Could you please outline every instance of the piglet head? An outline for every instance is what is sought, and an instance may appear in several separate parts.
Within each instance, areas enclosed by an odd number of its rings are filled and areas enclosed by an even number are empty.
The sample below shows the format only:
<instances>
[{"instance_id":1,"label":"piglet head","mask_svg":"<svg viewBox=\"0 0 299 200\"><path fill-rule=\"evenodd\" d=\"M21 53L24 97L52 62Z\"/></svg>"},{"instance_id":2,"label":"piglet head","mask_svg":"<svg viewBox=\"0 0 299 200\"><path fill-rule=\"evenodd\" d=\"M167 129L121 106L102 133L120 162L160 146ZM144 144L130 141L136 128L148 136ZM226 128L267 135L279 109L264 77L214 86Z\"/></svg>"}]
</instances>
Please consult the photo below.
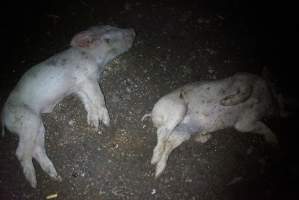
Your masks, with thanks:
<instances>
[{"instance_id":1,"label":"piglet head","mask_svg":"<svg viewBox=\"0 0 299 200\"><path fill-rule=\"evenodd\" d=\"M95 55L111 59L127 51L132 45L135 37L135 33L133 29L123 29L115 27L109 26L96 26L84 31L79 33L74 36L71 42L71 46L76 48L80 48L90 52Z\"/></svg>"}]
</instances>

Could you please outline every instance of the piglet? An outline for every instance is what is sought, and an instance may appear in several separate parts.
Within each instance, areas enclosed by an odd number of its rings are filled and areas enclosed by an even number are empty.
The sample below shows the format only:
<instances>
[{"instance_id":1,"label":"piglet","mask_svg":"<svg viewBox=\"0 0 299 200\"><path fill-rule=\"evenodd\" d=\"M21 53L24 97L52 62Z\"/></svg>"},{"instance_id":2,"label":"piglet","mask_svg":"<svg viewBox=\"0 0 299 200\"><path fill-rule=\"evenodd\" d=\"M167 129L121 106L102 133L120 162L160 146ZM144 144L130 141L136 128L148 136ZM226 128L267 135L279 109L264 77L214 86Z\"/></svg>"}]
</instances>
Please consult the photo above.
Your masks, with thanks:
<instances>
[{"instance_id":1,"label":"piglet","mask_svg":"<svg viewBox=\"0 0 299 200\"><path fill-rule=\"evenodd\" d=\"M241 132L253 132L264 136L265 140L272 144L277 144L277 138L266 124L261 121L264 117L275 113L276 101L274 101L272 93L265 81L259 76L247 73L238 73L230 77L221 80L196 82L191 84L186 85L164 96L155 104L151 113L144 115L143 120L147 117L151 116L153 124L157 129L157 144L154 149L151 163L156 165L155 177L157 177L162 173L166 166L168 157L173 150L193 135L196 141L203 143L207 141L211 137L210 133L222 129L232 127Z\"/></svg>"},{"instance_id":2,"label":"piglet","mask_svg":"<svg viewBox=\"0 0 299 200\"><path fill-rule=\"evenodd\" d=\"M130 49L133 43L135 37L135 33L133 29L125 29L109 26L95 26L77 34L72 38L70 48L49 58L43 62L34 66L24 74L16 86L10 94L4 106L2 114L2 128L3 134L5 126L9 131L18 135L19 139L16 155L22 166L24 175L34 189L37 184L35 170L32 161L32 157L36 160L44 171L55 180L61 180L53 164L46 154L44 137L45 133L45 129L41 117L41 113L50 113L58 102L68 95L74 94L78 96L84 105L87 112L87 123L97 128L100 120L107 126L109 126L110 120L103 94L98 83L99 76L104 69L105 64L114 58Z\"/></svg>"}]
</instances>

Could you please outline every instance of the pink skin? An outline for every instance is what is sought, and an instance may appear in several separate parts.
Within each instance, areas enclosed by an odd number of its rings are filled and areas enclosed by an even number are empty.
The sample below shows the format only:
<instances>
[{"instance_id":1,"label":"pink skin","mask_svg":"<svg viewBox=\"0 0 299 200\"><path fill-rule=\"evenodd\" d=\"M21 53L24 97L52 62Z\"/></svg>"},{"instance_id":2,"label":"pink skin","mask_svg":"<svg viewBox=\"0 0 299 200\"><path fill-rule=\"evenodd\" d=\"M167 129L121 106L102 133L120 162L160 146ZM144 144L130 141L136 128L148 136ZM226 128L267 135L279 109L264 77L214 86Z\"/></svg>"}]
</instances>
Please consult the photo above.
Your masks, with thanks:
<instances>
[{"instance_id":1,"label":"pink skin","mask_svg":"<svg viewBox=\"0 0 299 200\"><path fill-rule=\"evenodd\" d=\"M193 135L196 135L195 140L201 143L207 142L211 137L210 133L222 129L232 127L241 132L252 132L263 135L267 142L274 144L278 143L276 136L261 120L270 113L273 106L273 99L268 87L264 80L255 75L246 73L238 73L233 76L220 80L214 81L198 82L184 86L164 96L155 104L151 114L146 114L143 118L151 116L154 125L157 129L157 144L154 149L151 163L157 166L155 176L157 177L162 173L166 166L168 157L173 150Z\"/></svg>"},{"instance_id":2,"label":"pink skin","mask_svg":"<svg viewBox=\"0 0 299 200\"><path fill-rule=\"evenodd\" d=\"M96 26L75 35L72 40L70 48L53 56L41 63L34 66L25 73L9 96L4 106L2 114L2 125L12 132L19 136L19 142L16 153L23 169L24 175L34 189L37 185L35 171L32 162L33 157L47 174L55 180L61 180L53 164L46 154L44 139L45 130L41 118L41 113L47 113L51 112L55 105L65 97L71 94L77 95L83 103L87 113L87 123L97 128L100 120L108 127L110 123L108 111L105 105L104 96L98 83L99 76L104 69L105 64L117 56L125 52L131 48L135 37L135 33L133 29L124 29L108 26Z\"/></svg>"}]
</instances>

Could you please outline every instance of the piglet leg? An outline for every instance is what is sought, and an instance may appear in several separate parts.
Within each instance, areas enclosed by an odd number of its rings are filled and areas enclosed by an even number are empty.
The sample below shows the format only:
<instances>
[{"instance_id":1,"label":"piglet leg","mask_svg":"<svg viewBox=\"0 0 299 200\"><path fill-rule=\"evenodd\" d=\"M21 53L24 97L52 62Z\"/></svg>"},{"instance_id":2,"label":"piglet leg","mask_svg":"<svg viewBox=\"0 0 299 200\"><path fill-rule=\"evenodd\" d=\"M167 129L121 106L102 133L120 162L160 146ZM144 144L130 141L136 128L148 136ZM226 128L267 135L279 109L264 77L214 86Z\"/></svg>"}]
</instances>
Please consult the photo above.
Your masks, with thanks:
<instances>
[{"instance_id":1,"label":"piglet leg","mask_svg":"<svg viewBox=\"0 0 299 200\"><path fill-rule=\"evenodd\" d=\"M48 157L46 153L45 146L45 140L44 136L45 134L45 130L43 125L42 123L39 129L39 132L36 139L34 148L33 152L33 156L35 160L39 163L44 172L45 172L52 178L57 181L61 181L62 180L60 176L58 175L54 166L50 159Z\"/></svg>"},{"instance_id":2,"label":"piglet leg","mask_svg":"<svg viewBox=\"0 0 299 200\"><path fill-rule=\"evenodd\" d=\"M33 152L35 148L36 143L35 143L38 136L40 127L42 126L42 122L39 115L36 114L30 110L24 107L9 107L10 112L6 115L6 124L9 130L19 135L19 141L18 146L16 151L16 155L22 166L24 175L29 182L32 187L35 188L37 184L35 170L32 161L33 156Z\"/></svg>"},{"instance_id":3,"label":"piglet leg","mask_svg":"<svg viewBox=\"0 0 299 200\"><path fill-rule=\"evenodd\" d=\"M34 143L32 140L32 139L25 135L21 135L19 138L19 143L16 151L16 155L21 164L25 177L30 184L33 188L36 188L37 185L36 176L35 170L32 161L32 152L34 147Z\"/></svg>"},{"instance_id":4,"label":"piglet leg","mask_svg":"<svg viewBox=\"0 0 299 200\"><path fill-rule=\"evenodd\" d=\"M98 128L99 120L100 120L107 126L111 125L110 124L110 120L107 108L106 108L103 94L96 80L86 80L80 85L79 89L76 93L82 101L87 112L87 120L88 124L93 126L97 129Z\"/></svg>"},{"instance_id":5,"label":"piglet leg","mask_svg":"<svg viewBox=\"0 0 299 200\"><path fill-rule=\"evenodd\" d=\"M260 121L247 121L246 119L242 119L235 124L235 129L241 132L253 132L264 136L265 141L273 145L277 145L278 144L278 140L276 136L267 125Z\"/></svg>"},{"instance_id":6,"label":"piglet leg","mask_svg":"<svg viewBox=\"0 0 299 200\"><path fill-rule=\"evenodd\" d=\"M156 167L155 176L156 178L160 176L160 175L164 170L167 164L167 161L169 156L171 152L185 141L189 139L190 138L190 134L188 133L179 132L175 130L171 133L171 134L163 144L163 151L161 154L160 160L157 162Z\"/></svg>"},{"instance_id":7,"label":"piglet leg","mask_svg":"<svg viewBox=\"0 0 299 200\"><path fill-rule=\"evenodd\" d=\"M153 151L153 155L151 160L151 164L155 164L158 163L162 156L162 154L165 149L165 145L170 135L178 124L183 120L187 110L187 106L183 100L179 98L164 98L159 101L155 105L151 114L152 119L154 123L157 128L157 144L154 149Z\"/></svg>"}]
</instances>

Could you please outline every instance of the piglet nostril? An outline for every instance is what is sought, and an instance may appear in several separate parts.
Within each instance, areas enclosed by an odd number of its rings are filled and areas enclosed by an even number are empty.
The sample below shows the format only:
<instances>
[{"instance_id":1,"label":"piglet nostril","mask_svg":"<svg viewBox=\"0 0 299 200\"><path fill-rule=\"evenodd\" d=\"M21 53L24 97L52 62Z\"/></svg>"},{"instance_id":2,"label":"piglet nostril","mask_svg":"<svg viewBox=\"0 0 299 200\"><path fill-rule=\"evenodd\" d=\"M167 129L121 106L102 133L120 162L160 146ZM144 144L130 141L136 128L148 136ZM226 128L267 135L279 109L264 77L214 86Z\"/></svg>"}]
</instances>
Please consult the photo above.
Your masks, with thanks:
<instances>
[{"instance_id":1,"label":"piglet nostril","mask_svg":"<svg viewBox=\"0 0 299 200\"><path fill-rule=\"evenodd\" d=\"M129 31L127 32L128 36L133 37L133 39L136 35L134 29L131 28L127 30Z\"/></svg>"},{"instance_id":2,"label":"piglet nostril","mask_svg":"<svg viewBox=\"0 0 299 200\"><path fill-rule=\"evenodd\" d=\"M131 32L134 38L136 35L136 34L134 30L135 29L130 29Z\"/></svg>"}]
</instances>

